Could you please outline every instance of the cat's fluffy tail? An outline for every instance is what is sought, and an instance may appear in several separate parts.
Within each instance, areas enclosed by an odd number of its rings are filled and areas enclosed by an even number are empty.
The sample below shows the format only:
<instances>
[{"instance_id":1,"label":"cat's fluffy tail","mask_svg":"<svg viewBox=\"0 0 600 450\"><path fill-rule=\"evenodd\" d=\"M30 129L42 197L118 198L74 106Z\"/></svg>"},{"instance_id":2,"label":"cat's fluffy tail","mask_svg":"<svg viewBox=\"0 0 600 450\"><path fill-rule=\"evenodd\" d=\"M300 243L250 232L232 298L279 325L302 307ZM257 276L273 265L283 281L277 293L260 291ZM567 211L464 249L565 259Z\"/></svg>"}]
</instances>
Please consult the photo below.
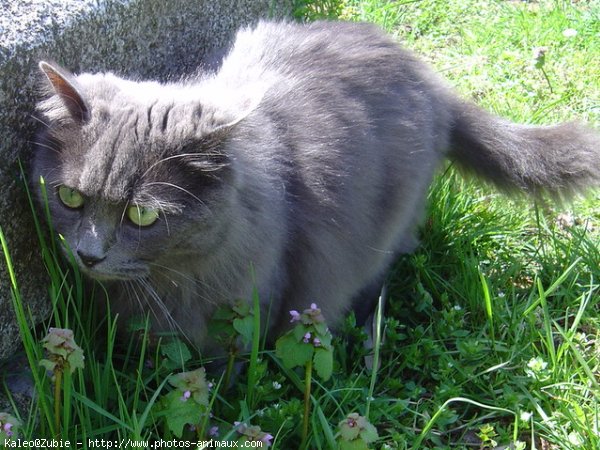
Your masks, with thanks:
<instances>
[{"instance_id":1,"label":"cat's fluffy tail","mask_svg":"<svg viewBox=\"0 0 600 450\"><path fill-rule=\"evenodd\" d=\"M600 134L578 123L566 123L554 126L538 126L518 125L491 115L472 104L460 102L455 109L451 141L450 157L456 159L459 164L508 191L525 191L536 196L545 193L557 198L569 197L588 188L600 185Z\"/></svg>"}]
</instances>

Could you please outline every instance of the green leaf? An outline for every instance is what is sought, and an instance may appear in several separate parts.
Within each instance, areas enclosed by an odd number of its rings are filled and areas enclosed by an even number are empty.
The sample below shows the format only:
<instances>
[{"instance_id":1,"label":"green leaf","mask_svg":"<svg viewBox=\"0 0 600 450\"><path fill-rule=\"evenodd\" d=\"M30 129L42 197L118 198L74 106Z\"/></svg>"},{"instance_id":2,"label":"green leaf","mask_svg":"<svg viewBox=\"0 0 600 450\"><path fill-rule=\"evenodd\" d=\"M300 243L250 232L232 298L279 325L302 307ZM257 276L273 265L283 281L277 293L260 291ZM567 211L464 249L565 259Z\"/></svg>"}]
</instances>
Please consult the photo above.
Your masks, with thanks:
<instances>
[{"instance_id":1,"label":"green leaf","mask_svg":"<svg viewBox=\"0 0 600 450\"><path fill-rule=\"evenodd\" d=\"M330 349L332 348L331 344L332 338L332 334L327 329L325 333L318 333L317 336L320 340L321 341L321 345L323 348Z\"/></svg>"},{"instance_id":2,"label":"green leaf","mask_svg":"<svg viewBox=\"0 0 600 450\"><path fill-rule=\"evenodd\" d=\"M242 338L242 339L246 345L252 341L253 333L253 316L247 316L242 318L237 318L233 320L233 327Z\"/></svg>"},{"instance_id":3,"label":"green leaf","mask_svg":"<svg viewBox=\"0 0 600 450\"><path fill-rule=\"evenodd\" d=\"M349 441L345 441L343 440L339 441L339 450L368 450L367 442L366 444L362 439L354 439L356 440Z\"/></svg>"},{"instance_id":4,"label":"green leaf","mask_svg":"<svg viewBox=\"0 0 600 450\"><path fill-rule=\"evenodd\" d=\"M230 321L237 316L236 315L235 313L229 306L225 306L216 310L213 315L211 321Z\"/></svg>"},{"instance_id":5,"label":"green leaf","mask_svg":"<svg viewBox=\"0 0 600 450\"><path fill-rule=\"evenodd\" d=\"M67 358L69 365L70 372L73 373L77 369L84 369L84 359L83 350L78 347L72 351Z\"/></svg>"},{"instance_id":6,"label":"green leaf","mask_svg":"<svg viewBox=\"0 0 600 450\"><path fill-rule=\"evenodd\" d=\"M48 334L42 339L43 347L47 350L50 360L58 364L58 370L62 370L63 367L67 366L72 374L76 369L82 369L84 366L84 359L83 350L75 343L73 331L69 329L54 328L50 327Z\"/></svg>"},{"instance_id":7,"label":"green leaf","mask_svg":"<svg viewBox=\"0 0 600 450\"><path fill-rule=\"evenodd\" d=\"M44 367L47 371L52 372L54 372L55 366L56 368L57 363L46 359L43 359L39 361L39 365L42 367Z\"/></svg>"},{"instance_id":8,"label":"green leaf","mask_svg":"<svg viewBox=\"0 0 600 450\"><path fill-rule=\"evenodd\" d=\"M232 310L236 313L241 317L244 317L252 315L252 309L249 303L239 300L232 306Z\"/></svg>"},{"instance_id":9,"label":"green leaf","mask_svg":"<svg viewBox=\"0 0 600 450\"><path fill-rule=\"evenodd\" d=\"M203 408L195 402L190 400L184 401L183 402L180 391L175 390L166 395L163 399L165 411L166 422L169 429L173 434L179 438L182 437L184 427L187 425L199 425L201 421L203 412L205 412Z\"/></svg>"},{"instance_id":10,"label":"green leaf","mask_svg":"<svg viewBox=\"0 0 600 450\"><path fill-rule=\"evenodd\" d=\"M235 332L232 323L228 322L216 321L211 321L208 328L208 335L212 337L216 341L228 347L229 347L231 341L234 340Z\"/></svg>"},{"instance_id":11,"label":"green leaf","mask_svg":"<svg viewBox=\"0 0 600 450\"><path fill-rule=\"evenodd\" d=\"M314 366L316 372L323 381L328 380L331 376L333 369L333 354L332 350L323 348L316 348L314 354L313 362Z\"/></svg>"},{"instance_id":12,"label":"green leaf","mask_svg":"<svg viewBox=\"0 0 600 450\"><path fill-rule=\"evenodd\" d=\"M232 322L236 315L230 307L223 307L216 310L209 322L208 329L209 335L221 340L225 337L229 337L233 335L233 329Z\"/></svg>"},{"instance_id":13,"label":"green leaf","mask_svg":"<svg viewBox=\"0 0 600 450\"><path fill-rule=\"evenodd\" d=\"M172 341L162 344L160 349L163 356L165 356L172 361L176 362L181 364L189 361L192 357L187 345L177 338Z\"/></svg>"},{"instance_id":14,"label":"green leaf","mask_svg":"<svg viewBox=\"0 0 600 450\"><path fill-rule=\"evenodd\" d=\"M350 423L346 420L339 423L340 437L345 441L352 441L358 438L360 431L359 427Z\"/></svg>"},{"instance_id":15,"label":"green leaf","mask_svg":"<svg viewBox=\"0 0 600 450\"><path fill-rule=\"evenodd\" d=\"M367 444L376 441L379 437L376 428L363 416L361 416L357 413L350 413L346 418L340 422L338 426L340 433L339 437L340 443L340 448L367 448ZM343 441L346 441L353 445L357 445L357 447L347 446L342 445Z\"/></svg>"},{"instance_id":16,"label":"green leaf","mask_svg":"<svg viewBox=\"0 0 600 450\"><path fill-rule=\"evenodd\" d=\"M169 384L179 390L179 396L186 391L189 391L192 398L198 405L208 406L209 402L209 390L204 367L192 371L179 373L172 375L169 379Z\"/></svg>"},{"instance_id":17,"label":"green leaf","mask_svg":"<svg viewBox=\"0 0 600 450\"><path fill-rule=\"evenodd\" d=\"M310 327L307 326L301 323L299 323L292 329L292 333L296 342L301 341L304 337L305 334L311 330Z\"/></svg>"},{"instance_id":18,"label":"green leaf","mask_svg":"<svg viewBox=\"0 0 600 450\"><path fill-rule=\"evenodd\" d=\"M314 327L317 333L321 336L331 335L325 322L314 323Z\"/></svg>"},{"instance_id":19,"label":"green leaf","mask_svg":"<svg viewBox=\"0 0 600 450\"><path fill-rule=\"evenodd\" d=\"M299 366L304 366L312 357L314 352L314 348L311 344L307 344L301 341L298 343L292 333L287 333L276 341L276 354L282 361L283 365L287 368L291 368Z\"/></svg>"},{"instance_id":20,"label":"green leaf","mask_svg":"<svg viewBox=\"0 0 600 450\"><path fill-rule=\"evenodd\" d=\"M363 429L361 430L360 434L360 438L367 444L375 441L379 438L377 430L371 423L367 422L366 422Z\"/></svg>"}]
</instances>

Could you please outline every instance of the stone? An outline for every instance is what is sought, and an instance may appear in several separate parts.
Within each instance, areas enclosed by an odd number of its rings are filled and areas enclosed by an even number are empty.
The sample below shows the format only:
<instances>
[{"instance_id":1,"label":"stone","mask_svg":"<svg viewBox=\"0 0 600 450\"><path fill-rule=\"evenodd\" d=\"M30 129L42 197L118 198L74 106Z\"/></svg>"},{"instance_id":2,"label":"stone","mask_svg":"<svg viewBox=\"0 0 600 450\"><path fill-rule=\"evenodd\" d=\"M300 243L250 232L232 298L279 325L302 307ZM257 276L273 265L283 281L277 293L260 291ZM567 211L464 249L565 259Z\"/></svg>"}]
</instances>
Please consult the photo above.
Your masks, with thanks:
<instances>
[{"instance_id":1,"label":"stone","mask_svg":"<svg viewBox=\"0 0 600 450\"><path fill-rule=\"evenodd\" d=\"M0 226L7 241L23 303L36 324L47 317L51 309L48 292L48 280L33 219L33 215L18 161L22 162L26 174L36 130L41 126L35 117L36 85L39 79L38 60L50 59L77 73L88 71L109 71L131 78L149 78L164 81L177 78L226 46L240 26L254 22L260 17L279 17L290 15L292 0L19 0L0 0L0 188ZM0 249L0 362L13 354L19 346L20 340L11 298L11 285L4 256Z\"/></svg>"}]
</instances>

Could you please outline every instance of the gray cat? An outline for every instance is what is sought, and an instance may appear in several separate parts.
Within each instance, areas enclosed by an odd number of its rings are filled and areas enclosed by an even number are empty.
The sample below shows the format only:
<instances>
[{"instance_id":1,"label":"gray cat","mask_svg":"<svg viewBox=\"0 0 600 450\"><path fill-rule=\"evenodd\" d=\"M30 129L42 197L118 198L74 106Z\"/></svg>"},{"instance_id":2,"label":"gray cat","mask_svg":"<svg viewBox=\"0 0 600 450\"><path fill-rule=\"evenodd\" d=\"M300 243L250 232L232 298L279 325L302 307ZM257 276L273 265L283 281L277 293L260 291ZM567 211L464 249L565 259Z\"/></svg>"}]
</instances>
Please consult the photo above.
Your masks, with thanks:
<instances>
[{"instance_id":1,"label":"gray cat","mask_svg":"<svg viewBox=\"0 0 600 450\"><path fill-rule=\"evenodd\" d=\"M39 63L47 79L48 96L38 106L47 128L42 131L32 167L32 181L42 176L50 188L49 203L54 228L63 235L83 273L112 287L112 310L126 316L143 311L151 313L156 330L178 330L201 348L210 345L206 324L217 306L239 299L249 300L255 286L276 333L289 322L288 310L302 310L316 302L331 325L335 325L370 286L378 285L397 254L415 249L417 227L422 216L427 189L440 162L447 156L508 191L525 191L533 195L567 196L600 183L599 135L574 123L545 127L517 125L491 115L457 97L427 67L373 25L338 22L319 22L310 24L264 23L241 31L216 73L190 75L183 81L168 84L126 80L109 73L73 75L53 64Z\"/></svg>"}]
</instances>

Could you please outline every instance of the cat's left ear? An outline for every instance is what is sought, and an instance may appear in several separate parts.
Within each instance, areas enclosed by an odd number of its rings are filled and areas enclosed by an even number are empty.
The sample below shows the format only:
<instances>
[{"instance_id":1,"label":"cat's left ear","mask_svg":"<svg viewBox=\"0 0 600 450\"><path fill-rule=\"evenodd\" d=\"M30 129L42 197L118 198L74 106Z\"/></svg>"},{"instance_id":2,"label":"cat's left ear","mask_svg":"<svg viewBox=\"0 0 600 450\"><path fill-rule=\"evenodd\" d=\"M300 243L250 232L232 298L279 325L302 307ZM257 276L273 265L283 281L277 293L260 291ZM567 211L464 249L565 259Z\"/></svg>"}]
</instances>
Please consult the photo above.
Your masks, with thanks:
<instances>
[{"instance_id":1,"label":"cat's left ear","mask_svg":"<svg viewBox=\"0 0 600 450\"><path fill-rule=\"evenodd\" d=\"M74 77L65 70L55 65L49 63L45 61L40 61L39 67L46 77L50 84L54 92L59 98L61 102L67 110L72 119L78 124L82 124L88 121L90 116L88 108L74 81Z\"/></svg>"}]
</instances>

